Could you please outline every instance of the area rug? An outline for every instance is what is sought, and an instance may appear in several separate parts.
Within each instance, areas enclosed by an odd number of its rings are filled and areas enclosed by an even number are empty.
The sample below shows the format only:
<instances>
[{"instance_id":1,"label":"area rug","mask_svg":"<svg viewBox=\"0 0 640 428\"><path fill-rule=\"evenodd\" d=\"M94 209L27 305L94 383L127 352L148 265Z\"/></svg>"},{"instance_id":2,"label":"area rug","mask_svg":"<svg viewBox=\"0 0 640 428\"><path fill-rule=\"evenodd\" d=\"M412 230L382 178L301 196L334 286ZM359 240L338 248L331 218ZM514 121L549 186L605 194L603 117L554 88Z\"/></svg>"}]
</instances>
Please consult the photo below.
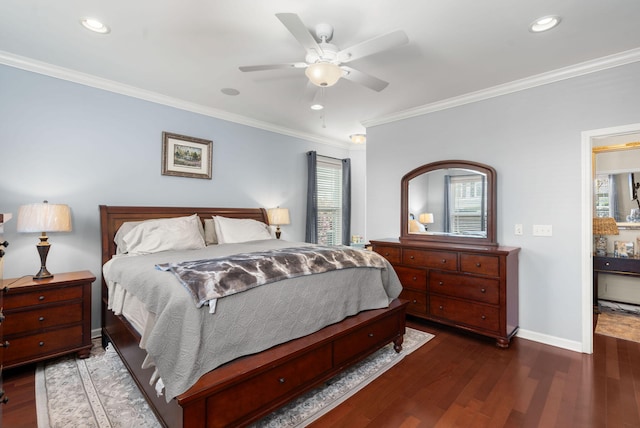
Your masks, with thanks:
<instances>
[{"instance_id":1,"label":"area rug","mask_svg":"<svg viewBox=\"0 0 640 428\"><path fill-rule=\"evenodd\" d=\"M602 307L601 312L598 316L595 333L599 334L636 342L640 342L640 316L635 314L625 312Z\"/></svg>"},{"instance_id":2,"label":"area rug","mask_svg":"<svg viewBox=\"0 0 640 428\"><path fill-rule=\"evenodd\" d=\"M116 352L109 346L105 352L96 341L90 357L86 359L63 357L38 366L36 373L36 403L39 428L102 427L159 427L160 424L144 399ZM396 353L391 343L352 368L336 376L326 383L256 423L254 427L268 427L289 428L306 426L343 402L411 353L433 338L431 334L407 328L401 353Z\"/></svg>"}]
</instances>

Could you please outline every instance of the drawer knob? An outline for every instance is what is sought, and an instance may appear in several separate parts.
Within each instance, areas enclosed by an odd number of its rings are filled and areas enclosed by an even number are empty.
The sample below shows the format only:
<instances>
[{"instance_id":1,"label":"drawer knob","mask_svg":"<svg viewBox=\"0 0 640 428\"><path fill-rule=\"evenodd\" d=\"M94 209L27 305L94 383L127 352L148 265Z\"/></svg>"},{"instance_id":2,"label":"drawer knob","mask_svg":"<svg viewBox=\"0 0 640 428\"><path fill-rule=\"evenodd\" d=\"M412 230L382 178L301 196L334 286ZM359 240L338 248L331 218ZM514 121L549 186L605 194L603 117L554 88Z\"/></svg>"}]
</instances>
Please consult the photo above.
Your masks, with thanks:
<instances>
[{"instance_id":1,"label":"drawer knob","mask_svg":"<svg viewBox=\"0 0 640 428\"><path fill-rule=\"evenodd\" d=\"M443 281L439 281L439 285L441 286L445 284L444 283Z\"/></svg>"},{"instance_id":2,"label":"drawer knob","mask_svg":"<svg viewBox=\"0 0 640 428\"><path fill-rule=\"evenodd\" d=\"M481 318L482 320L486 320L486 316L484 315L482 315Z\"/></svg>"},{"instance_id":3,"label":"drawer knob","mask_svg":"<svg viewBox=\"0 0 640 428\"><path fill-rule=\"evenodd\" d=\"M8 398L5 394L4 390L0 390L0 403L5 404L10 400Z\"/></svg>"},{"instance_id":4,"label":"drawer knob","mask_svg":"<svg viewBox=\"0 0 640 428\"><path fill-rule=\"evenodd\" d=\"M446 259L442 259L442 263L445 264L446 263Z\"/></svg>"},{"instance_id":5,"label":"drawer knob","mask_svg":"<svg viewBox=\"0 0 640 428\"><path fill-rule=\"evenodd\" d=\"M10 344L8 341L4 341L4 343L0 343L0 348L7 348L11 345Z\"/></svg>"},{"instance_id":6,"label":"drawer knob","mask_svg":"<svg viewBox=\"0 0 640 428\"><path fill-rule=\"evenodd\" d=\"M374 333L368 333L368 337L374 337Z\"/></svg>"},{"instance_id":7,"label":"drawer knob","mask_svg":"<svg viewBox=\"0 0 640 428\"><path fill-rule=\"evenodd\" d=\"M391 253L387 252L386 251L385 256L389 256L390 254Z\"/></svg>"},{"instance_id":8,"label":"drawer knob","mask_svg":"<svg viewBox=\"0 0 640 428\"><path fill-rule=\"evenodd\" d=\"M38 297L38 300L41 301L45 300L45 296L43 295L42 295Z\"/></svg>"},{"instance_id":9,"label":"drawer knob","mask_svg":"<svg viewBox=\"0 0 640 428\"><path fill-rule=\"evenodd\" d=\"M477 262L476 265L476 267L479 267L477 268L481 267L481 263L479 262Z\"/></svg>"},{"instance_id":10,"label":"drawer knob","mask_svg":"<svg viewBox=\"0 0 640 428\"><path fill-rule=\"evenodd\" d=\"M44 342L42 341L40 341L39 344L40 347L43 347L44 346Z\"/></svg>"},{"instance_id":11,"label":"drawer knob","mask_svg":"<svg viewBox=\"0 0 640 428\"><path fill-rule=\"evenodd\" d=\"M417 279L418 278L414 276L413 279L413 281L416 281Z\"/></svg>"},{"instance_id":12,"label":"drawer knob","mask_svg":"<svg viewBox=\"0 0 640 428\"><path fill-rule=\"evenodd\" d=\"M440 305L439 308L441 310L445 309L444 308L443 305Z\"/></svg>"},{"instance_id":13,"label":"drawer knob","mask_svg":"<svg viewBox=\"0 0 640 428\"><path fill-rule=\"evenodd\" d=\"M284 384L285 382L285 378L279 378L279 382L280 384Z\"/></svg>"},{"instance_id":14,"label":"drawer knob","mask_svg":"<svg viewBox=\"0 0 640 428\"><path fill-rule=\"evenodd\" d=\"M482 288L481 291L481 293L486 293L486 289L484 288Z\"/></svg>"},{"instance_id":15,"label":"drawer knob","mask_svg":"<svg viewBox=\"0 0 640 428\"><path fill-rule=\"evenodd\" d=\"M413 254L412 256L411 254L410 259L412 259L413 261L414 257Z\"/></svg>"},{"instance_id":16,"label":"drawer knob","mask_svg":"<svg viewBox=\"0 0 640 428\"><path fill-rule=\"evenodd\" d=\"M415 298L412 302L412 303L417 304L417 300Z\"/></svg>"},{"instance_id":17,"label":"drawer knob","mask_svg":"<svg viewBox=\"0 0 640 428\"><path fill-rule=\"evenodd\" d=\"M41 322L44 321L45 318L42 316L40 316L38 320Z\"/></svg>"}]
</instances>

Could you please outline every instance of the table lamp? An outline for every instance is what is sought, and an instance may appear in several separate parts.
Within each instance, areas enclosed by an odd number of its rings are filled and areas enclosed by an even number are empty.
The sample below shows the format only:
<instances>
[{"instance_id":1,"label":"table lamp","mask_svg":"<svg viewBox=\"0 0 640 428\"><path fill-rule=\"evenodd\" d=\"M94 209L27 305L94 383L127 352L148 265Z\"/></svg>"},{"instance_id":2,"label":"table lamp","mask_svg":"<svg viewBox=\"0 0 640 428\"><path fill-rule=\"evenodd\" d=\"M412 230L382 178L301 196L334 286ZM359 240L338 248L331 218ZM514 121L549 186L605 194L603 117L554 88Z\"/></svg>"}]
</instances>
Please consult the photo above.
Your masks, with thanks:
<instances>
[{"instance_id":1,"label":"table lamp","mask_svg":"<svg viewBox=\"0 0 640 428\"><path fill-rule=\"evenodd\" d=\"M595 237L595 245L596 255L605 257L607 249L607 239L605 235L618 235L619 231L615 219L611 217L595 217L593 220L593 234Z\"/></svg>"},{"instance_id":2,"label":"table lamp","mask_svg":"<svg viewBox=\"0 0 640 428\"><path fill-rule=\"evenodd\" d=\"M430 224L434 223L434 217L433 213L421 213L419 216L419 222L424 225L425 225L425 230L427 229L426 224Z\"/></svg>"},{"instance_id":3,"label":"table lamp","mask_svg":"<svg viewBox=\"0 0 640 428\"><path fill-rule=\"evenodd\" d=\"M275 234L277 239L280 239L281 234L280 225L286 225L290 224L290 220L289 211L287 208L282 208L276 207L278 208L273 208L268 210L267 214L268 214L269 223L276 225L276 230Z\"/></svg>"},{"instance_id":4,"label":"table lamp","mask_svg":"<svg viewBox=\"0 0 640 428\"><path fill-rule=\"evenodd\" d=\"M36 280L54 277L46 268L46 261L50 246L46 232L68 232L72 230L71 221L70 209L67 205L57 204L49 204L47 200L42 203L38 203L25 205L19 207L17 219L17 232L26 233L41 232L40 241L37 245L37 249L41 260L41 266L40 271L32 278Z\"/></svg>"}]
</instances>

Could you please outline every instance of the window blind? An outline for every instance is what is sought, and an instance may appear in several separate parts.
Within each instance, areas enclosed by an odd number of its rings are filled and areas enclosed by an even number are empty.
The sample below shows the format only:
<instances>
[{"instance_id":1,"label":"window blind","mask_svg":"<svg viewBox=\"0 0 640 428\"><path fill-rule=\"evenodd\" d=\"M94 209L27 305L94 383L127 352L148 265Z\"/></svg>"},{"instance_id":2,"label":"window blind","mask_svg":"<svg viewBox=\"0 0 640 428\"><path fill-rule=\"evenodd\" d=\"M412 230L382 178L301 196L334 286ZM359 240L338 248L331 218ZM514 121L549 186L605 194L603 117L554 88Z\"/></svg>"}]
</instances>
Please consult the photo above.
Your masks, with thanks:
<instances>
[{"instance_id":1,"label":"window blind","mask_svg":"<svg viewBox=\"0 0 640 428\"><path fill-rule=\"evenodd\" d=\"M338 245L342 244L342 161L326 157L317 156L317 197L318 217L317 224L318 244L327 245Z\"/></svg>"}]
</instances>

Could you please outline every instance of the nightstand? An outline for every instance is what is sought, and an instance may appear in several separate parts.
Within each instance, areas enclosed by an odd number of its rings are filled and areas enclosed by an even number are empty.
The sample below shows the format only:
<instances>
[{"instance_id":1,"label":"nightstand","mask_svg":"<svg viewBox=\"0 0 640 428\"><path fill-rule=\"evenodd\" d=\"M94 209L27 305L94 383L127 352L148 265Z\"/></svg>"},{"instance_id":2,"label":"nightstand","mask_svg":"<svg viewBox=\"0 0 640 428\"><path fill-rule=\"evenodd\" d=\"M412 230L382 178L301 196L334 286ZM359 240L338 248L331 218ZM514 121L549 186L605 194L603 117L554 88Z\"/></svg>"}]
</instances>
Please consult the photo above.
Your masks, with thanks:
<instances>
[{"instance_id":1,"label":"nightstand","mask_svg":"<svg viewBox=\"0 0 640 428\"><path fill-rule=\"evenodd\" d=\"M88 358L92 346L91 337L91 286L96 277L88 271L54 274L53 278L34 281L31 276L20 279L5 279L2 285L9 288L4 297L4 340L9 342L9 347L4 349L4 368L9 368L50 358L77 351L79 358Z\"/></svg>"}]
</instances>

